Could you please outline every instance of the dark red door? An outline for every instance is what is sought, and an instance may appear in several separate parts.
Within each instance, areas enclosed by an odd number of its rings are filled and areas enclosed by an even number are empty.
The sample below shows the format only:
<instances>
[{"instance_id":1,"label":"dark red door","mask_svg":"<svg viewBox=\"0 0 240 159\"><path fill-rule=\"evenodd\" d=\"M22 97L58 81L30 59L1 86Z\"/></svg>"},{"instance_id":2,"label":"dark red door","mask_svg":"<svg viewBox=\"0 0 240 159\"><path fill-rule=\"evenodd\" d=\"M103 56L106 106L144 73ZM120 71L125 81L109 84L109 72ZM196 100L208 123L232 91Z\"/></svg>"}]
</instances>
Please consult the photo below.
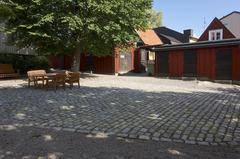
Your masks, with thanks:
<instances>
[{"instance_id":1,"label":"dark red door","mask_svg":"<svg viewBox=\"0 0 240 159\"><path fill-rule=\"evenodd\" d=\"M158 64L159 76L165 77L169 76L169 53L167 52L159 52L158 54L157 52Z\"/></svg>"},{"instance_id":2,"label":"dark red door","mask_svg":"<svg viewBox=\"0 0 240 159\"><path fill-rule=\"evenodd\" d=\"M216 53L216 79L219 80L231 80L232 78L232 50L230 49L218 49Z\"/></svg>"},{"instance_id":3,"label":"dark red door","mask_svg":"<svg viewBox=\"0 0 240 159\"><path fill-rule=\"evenodd\" d=\"M184 76L187 77L196 77L197 75L197 54L195 50L186 50L184 53Z\"/></svg>"}]
</instances>

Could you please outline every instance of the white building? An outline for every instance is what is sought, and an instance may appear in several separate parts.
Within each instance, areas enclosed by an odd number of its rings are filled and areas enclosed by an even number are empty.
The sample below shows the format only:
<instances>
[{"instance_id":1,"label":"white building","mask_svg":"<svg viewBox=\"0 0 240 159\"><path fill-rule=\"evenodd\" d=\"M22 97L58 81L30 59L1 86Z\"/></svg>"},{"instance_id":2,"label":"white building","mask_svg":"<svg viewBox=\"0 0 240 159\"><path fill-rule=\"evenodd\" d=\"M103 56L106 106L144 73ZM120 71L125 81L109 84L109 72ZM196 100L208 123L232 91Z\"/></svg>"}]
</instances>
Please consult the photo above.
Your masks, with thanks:
<instances>
[{"instance_id":1,"label":"white building","mask_svg":"<svg viewBox=\"0 0 240 159\"><path fill-rule=\"evenodd\" d=\"M20 49L14 46L7 45L7 36L2 32L0 32L0 53L16 54L20 54L29 55L34 54L34 50L29 48ZM0 27L3 27L4 24L2 23L0 23Z\"/></svg>"}]
</instances>

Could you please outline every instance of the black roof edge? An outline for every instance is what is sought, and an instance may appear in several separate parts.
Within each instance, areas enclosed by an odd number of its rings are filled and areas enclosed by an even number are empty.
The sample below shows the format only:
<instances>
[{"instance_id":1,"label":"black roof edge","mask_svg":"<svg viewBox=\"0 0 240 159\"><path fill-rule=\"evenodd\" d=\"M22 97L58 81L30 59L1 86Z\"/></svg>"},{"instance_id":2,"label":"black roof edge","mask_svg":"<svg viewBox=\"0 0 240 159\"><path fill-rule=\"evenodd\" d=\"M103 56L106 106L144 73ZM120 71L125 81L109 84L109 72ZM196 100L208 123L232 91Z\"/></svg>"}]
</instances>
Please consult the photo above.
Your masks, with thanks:
<instances>
[{"instance_id":1,"label":"black roof edge","mask_svg":"<svg viewBox=\"0 0 240 159\"><path fill-rule=\"evenodd\" d=\"M165 51L177 49L192 49L201 48L214 47L236 45L240 45L240 39L239 39L233 38L235 39L228 39L216 41L206 41L191 43L176 44L158 45L149 45L140 47L140 48L152 51Z\"/></svg>"},{"instance_id":2,"label":"black roof edge","mask_svg":"<svg viewBox=\"0 0 240 159\"><path fill-rule=\"evenodd\" d=\"M165 28L173 32L184 35L182 32L175 30L166 26L162 26L154 28L153 29L153 30L163 28Z\"/></svg>"},{"instance_id":3,"label":"black roof edge","mask_svg":"<svg viewBox=\"0 0 240 159\"><path fill-rule=\"evenodd\" d=\"M230 15L235 13L240 14L240 12L238 11L234 11L226 15L219 19L221 20L229 16Z\"/></svg>"}]
</instances>

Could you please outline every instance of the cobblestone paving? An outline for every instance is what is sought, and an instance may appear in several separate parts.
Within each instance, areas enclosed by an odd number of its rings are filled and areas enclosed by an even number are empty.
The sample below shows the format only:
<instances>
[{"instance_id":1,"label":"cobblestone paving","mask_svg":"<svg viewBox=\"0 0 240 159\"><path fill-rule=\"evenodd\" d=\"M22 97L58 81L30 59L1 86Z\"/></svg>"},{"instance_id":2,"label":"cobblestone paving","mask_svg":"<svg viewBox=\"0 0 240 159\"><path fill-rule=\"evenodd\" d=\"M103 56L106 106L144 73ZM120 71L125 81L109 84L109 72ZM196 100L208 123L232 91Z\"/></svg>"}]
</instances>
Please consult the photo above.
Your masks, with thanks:
<instances>
[{"instance_id":1,"label":"cobblestone paving","mask_svg":"<svg viewBox=\"0 0 240 159\"><path fill-rule=\"evenodd\" d=\"M22 80L12 80L0 81L0 129L10 129L15 127L30 126L49 128L54 129L101 135L115 135L120 137L133 138L137 138L145 140L183 142L188 144L211 145L240 145L240 87L231 85L217 84L209 82L186 81L153 78L149 77L139 77L98 75L91 77L82 79L80 90L76 87L72 89L59 89L57 92L31 88L26 88L26 81Z\"/></svg>"}]
</instances>

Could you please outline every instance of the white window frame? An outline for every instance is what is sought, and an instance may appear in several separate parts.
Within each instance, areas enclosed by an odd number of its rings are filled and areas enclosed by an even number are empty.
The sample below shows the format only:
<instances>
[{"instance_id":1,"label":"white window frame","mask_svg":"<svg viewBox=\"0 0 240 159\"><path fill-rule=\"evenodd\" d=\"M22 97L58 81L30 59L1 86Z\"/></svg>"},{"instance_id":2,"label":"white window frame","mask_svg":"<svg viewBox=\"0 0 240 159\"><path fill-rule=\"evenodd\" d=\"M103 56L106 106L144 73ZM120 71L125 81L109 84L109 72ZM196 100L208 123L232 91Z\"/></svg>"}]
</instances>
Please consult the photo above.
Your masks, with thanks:
<instances>
[{"instance_id":1,"label":"white window frame","mask_svg":"<svg viewBox=\"0 0 240 159\"><path fill-rule=\"evenodd\" d=\"M222 40L223 38L223 29L218 29L214 30L210 30L209 33L209 41L211 41ZM220 39L216 39L217 37L217 33L220 33ZM214 35L214 37L211 36Z\"/></svg>"}]
</instances>

